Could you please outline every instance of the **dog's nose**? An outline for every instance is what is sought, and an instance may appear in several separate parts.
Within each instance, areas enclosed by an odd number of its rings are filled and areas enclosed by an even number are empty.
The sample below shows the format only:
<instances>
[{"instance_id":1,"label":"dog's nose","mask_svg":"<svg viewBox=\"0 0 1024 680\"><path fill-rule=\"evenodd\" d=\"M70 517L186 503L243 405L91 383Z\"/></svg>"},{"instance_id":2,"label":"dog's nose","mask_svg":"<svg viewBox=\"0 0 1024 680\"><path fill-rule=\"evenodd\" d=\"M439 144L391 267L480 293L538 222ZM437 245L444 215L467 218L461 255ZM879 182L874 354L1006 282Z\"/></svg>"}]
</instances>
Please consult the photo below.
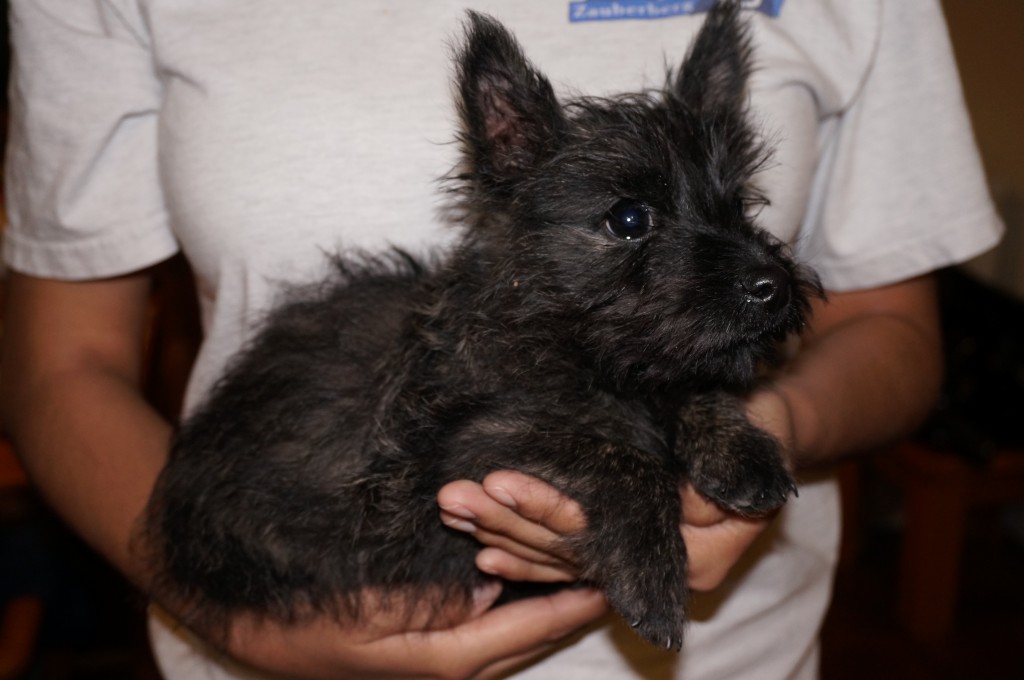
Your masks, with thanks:
<instances>
[{"instance_id":1,"label":"dog's nose","mask_svg":"<svg viewBox=\"0 0 1024 680\"><path fill-rule=\"evenodd\" d=\"M749 301L762 304L767 308L773 310L781 309L788 303L790 296L790 277L784 269L776 265L768 265L753 269L747 272L741 282Z\"/></svg>"}]
</instances>

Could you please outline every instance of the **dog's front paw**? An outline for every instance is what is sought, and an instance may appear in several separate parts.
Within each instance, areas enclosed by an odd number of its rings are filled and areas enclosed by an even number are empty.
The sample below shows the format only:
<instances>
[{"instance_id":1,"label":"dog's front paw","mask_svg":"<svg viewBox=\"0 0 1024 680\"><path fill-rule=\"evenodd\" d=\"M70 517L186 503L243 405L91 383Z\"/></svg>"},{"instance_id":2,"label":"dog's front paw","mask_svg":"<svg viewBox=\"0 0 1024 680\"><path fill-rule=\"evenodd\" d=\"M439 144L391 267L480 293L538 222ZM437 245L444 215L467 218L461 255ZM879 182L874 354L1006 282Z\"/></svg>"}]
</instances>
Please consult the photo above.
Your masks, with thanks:
<instances>
[{"instance_id":1,"label":"dog's front paw","mask_svg":"<svg viewBox=\"0 0 1024 680\"><path fill-rule=\"evenodd\" d=\"M663 583L654 584L647 573L620 574L605 590L605 594L610 606L634 629L637 634L656 647L677 651L681 649L684 633L688 594L684 576L679 575L677 582L665 587Z\"/></svg>"},{"instance_id":2,"label":"dog's front paw","mask_svg":"<svg viewBox=\"0 0 1024 680\"><path fill-rule=\"evenodd\" d=\"M691 484L703 495L723 508L739 514L751 516L762 515L781 507L796 490L796 485L782 459L781 445L774 437L750 424L735 399L724 395L707 395L687 406L680 415L681 430L677 447L686 464Z\"/></svg>"},{"instance_id":3,"label":"dog's front paw","mask_svg":"<svg viewBox=\"0 0 1024 680\"><path fill-rule=\"evenodd\" d=\"M762 515L781 507L796 490L796 484L782 462L776 439L750 425L749 430L731 438L730 450L714 456L703 457L701 464L691 466L690 481L700 493L725 509L744 515Z\"/></svg>"},{"instance_id":4,"label":"dog's front paw","mask_svg":"<svg viewBox=\"0 0 1024 680\"><path fill-rule=\"evenodd\" d=\"M579 541L573 548L585 566L582 576L602 589L611 608L643 638L658 648L680 650L683 638L689 593L686 581L686 550L679 528L678 488L671 483L672 497L664 500L667 511L628 515L621 518L635 521L614 522L619 526L592 526L575 540Z\"/></svg>"}]
</instances>

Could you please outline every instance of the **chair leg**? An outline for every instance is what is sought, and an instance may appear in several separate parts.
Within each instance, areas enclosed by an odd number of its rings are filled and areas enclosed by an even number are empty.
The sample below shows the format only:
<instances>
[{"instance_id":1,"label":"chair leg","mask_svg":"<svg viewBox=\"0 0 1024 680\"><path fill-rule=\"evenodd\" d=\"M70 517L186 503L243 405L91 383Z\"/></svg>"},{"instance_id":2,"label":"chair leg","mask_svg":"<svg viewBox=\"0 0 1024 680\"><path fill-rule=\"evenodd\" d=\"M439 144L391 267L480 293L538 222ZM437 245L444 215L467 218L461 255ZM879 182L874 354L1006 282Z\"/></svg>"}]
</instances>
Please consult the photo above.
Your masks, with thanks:
<instances>
[{"instance_id":1,"label":"chair leg","mask_svg":"<svg viewBox=\"0 0 1024 680\"><path fill-rule=\"evenodd\" d=\"M969 500L966 480L944 477L940 479L925 479L905 487L905 503L906 523L902 556L899 610L900 619L914 638L923 642L938 640L949 634L952 629L956 603Z\"/></svg>"},{"instance_id":2,"label":"chair leg","mask_svg":"<svg viewBox=\"0 0 1024 680\"><path fill-rule=\"evenodd\" d=\"M843 564L851 563L860 555L861 535L863 528L861 501L862 494L863 462L857 459L844 462L838 466L837 475L840 483L842 510L842 523L839 561Z\"/></svg>"},{"instance_id":3,"label":"chair leg","mask_svg":"<svg viewBox=\"0 0 1024 680\"><path fill-rule=\"evenodd\" d=\"M0 614L0 680L13 680L22 677L35 651L37 639L43 618L43 607L41 601L33 597L26 596L11 600Z\"/></svg>"}]
</instances>

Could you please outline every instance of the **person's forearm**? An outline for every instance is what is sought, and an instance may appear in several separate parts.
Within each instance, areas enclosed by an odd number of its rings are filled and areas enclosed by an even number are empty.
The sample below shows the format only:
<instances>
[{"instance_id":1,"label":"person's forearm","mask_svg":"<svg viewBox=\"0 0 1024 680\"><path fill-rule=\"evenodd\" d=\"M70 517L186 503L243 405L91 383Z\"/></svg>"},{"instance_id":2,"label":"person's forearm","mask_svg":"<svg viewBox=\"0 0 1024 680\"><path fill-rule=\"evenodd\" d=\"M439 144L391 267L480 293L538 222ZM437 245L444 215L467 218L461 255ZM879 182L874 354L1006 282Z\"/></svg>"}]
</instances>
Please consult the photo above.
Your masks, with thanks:
<instances>
[{"instance_id":1,"label":"person's forearm","mask_svg":"<svg viewBox=\"0 0 1024 680\"><path fill-rule=\"evenodd\" d=\"M143 561L132 556L129 538L166 456L170 427L145 402L138 387L142 359L141 340L146 323L150 286L149 273L144 271L122 277L79 283L37 278L13 272L9 273L0 387L0 418L34 483L62 517L94 547L140 585L146 584Z\"/></svg>"},{"instance_id":2,"label":"person's forearm","mask_svg":"<svg viewBox=\"0 0 1024 680\"><path fill-rule=\"evenodd\" d=\"M833 296L835 308L824 307L820 312L822 326L809 337L804 348L775 386L790 406L794 431L793 464L799 468L871 449L908 433L921 422L934 402L941 380L941 345L932 279L922 277L882 291L877 306L871 292Z\"/></svg>"},{"instance_id":3,"label":"person's forearm","mask_svg":"<svg viewBox=\"0 0 1024 680\"><path fill-rule=\"evenodd\" d=\"M130 537L165 458L171 427L143 401L134 387L117 375L83 369L49 377L20 392L16 397L27 407L6 409L10 417L8 429L32 480L57 511L83 538L140 586L145 587L144 562L130 550Z\"/></svg>"}]
</instances>

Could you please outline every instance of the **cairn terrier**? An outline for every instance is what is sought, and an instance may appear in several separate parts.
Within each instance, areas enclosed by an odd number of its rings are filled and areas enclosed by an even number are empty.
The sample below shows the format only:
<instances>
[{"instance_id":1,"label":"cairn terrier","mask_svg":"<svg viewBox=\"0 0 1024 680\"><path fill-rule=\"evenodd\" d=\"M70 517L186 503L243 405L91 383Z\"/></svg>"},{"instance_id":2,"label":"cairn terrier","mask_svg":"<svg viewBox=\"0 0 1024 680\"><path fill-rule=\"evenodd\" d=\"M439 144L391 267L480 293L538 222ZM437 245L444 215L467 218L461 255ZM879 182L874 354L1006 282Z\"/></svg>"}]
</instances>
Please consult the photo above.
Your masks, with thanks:
<instances>
[{"instance_id":1,"label":"cairn terrier","mask_svg":"<svg viewBox=\"0 0 1024 680\"><path fill-rule=\"evenodd\" d=\"M725 509L751 516L782 506L795 487L775 439L747 422L741 401L783 337L802 328L811 298L822 293L816 277L752 220L763 198L750 184L768 154L748 120L746 88L753 50L735 2L722 2L710 12L687 56L660 90L559 102L548 80L528 61L516 39L494 19L470 12L455 65L463 166L449 178L465 232L454 250L428 263L398 252L374 258L337 258L337 277L277 308L195 414L181 427L149 507L145 537L160 572L154 594L186 605L185 621L207 631L222 629L237 611L289 622L324 613L344 622L358 621L361 592L395 593L394 602L466 603L489 578L473 565L478 543L440 523L435 495L445 483L511 468L543 479L580 503L587 528L565 538L581 566L581 580L602 589L611 605L643 638L661 647L680 648L687 607L686 550L680 534L680 484L686 481Z\"/></svg>"}]
</instances>

